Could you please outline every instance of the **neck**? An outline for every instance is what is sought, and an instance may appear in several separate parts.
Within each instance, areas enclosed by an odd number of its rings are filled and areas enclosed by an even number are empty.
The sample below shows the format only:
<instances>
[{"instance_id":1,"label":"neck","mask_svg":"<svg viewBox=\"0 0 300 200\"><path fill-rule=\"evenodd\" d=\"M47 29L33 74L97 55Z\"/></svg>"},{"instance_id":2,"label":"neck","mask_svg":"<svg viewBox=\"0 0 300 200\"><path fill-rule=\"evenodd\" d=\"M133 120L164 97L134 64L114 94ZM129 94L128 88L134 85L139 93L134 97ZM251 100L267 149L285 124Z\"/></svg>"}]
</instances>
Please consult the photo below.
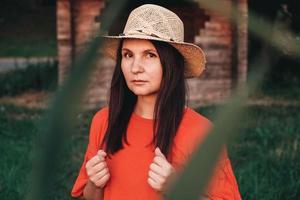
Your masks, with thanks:
<instances>
[{"instance_id":1,"label":"neck","mask_svg":"<svg viewBox=\"0 0 300 200\"><path fill-rule=\"evenodd\" d=\"M152 95L150 96L138 96L137 102L135 107L134 110L135 114L136 114L144 118L151 119L153 119L154 109L156 101L156 95Z\"/></svg>"}]
</instances>

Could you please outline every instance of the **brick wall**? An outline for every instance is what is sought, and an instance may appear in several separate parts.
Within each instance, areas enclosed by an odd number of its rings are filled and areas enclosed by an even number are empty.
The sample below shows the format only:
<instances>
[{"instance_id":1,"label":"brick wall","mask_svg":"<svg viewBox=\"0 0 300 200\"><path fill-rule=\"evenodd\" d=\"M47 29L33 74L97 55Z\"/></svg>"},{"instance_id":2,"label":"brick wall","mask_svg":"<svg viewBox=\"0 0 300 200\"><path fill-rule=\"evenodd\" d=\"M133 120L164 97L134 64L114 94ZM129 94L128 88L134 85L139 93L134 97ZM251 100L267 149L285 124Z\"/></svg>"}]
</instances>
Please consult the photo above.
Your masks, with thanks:
<instances>
[{"instance_id":1,"label":"brick wall","mask_svg":"<svg viewBox=\"0 0 300 200\"><path fill-rule=\"evenodd\" d=\"M226 18L221 16L217 13L206 11L206 14L210 16L210 20L206 22L204 28L199 31L199 35L195 37L195 44L196 44L203 48L206 55L207 61L206 69L202 76L198 78L189 81L189 85L192 91L190 96L191 104L194 106L198 106L204 103L206 104L219 102L230 95L231 90L232 86L232 34L231 23Z\"/></svg>"}]
</instances>

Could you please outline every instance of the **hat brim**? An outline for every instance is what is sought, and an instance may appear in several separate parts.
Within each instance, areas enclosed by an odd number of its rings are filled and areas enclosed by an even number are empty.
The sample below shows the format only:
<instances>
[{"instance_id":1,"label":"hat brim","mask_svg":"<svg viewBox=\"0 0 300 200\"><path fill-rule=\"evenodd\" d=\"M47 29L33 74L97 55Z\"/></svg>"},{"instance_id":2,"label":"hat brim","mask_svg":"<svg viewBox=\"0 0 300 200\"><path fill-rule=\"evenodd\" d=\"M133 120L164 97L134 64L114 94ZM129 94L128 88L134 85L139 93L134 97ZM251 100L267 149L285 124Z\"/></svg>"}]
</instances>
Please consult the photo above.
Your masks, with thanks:
<instances>
[{"instance_id":1,"label":"hat brim","mask_svg":"<svg viewBox=\"0 0 300 200\"><path fill-rule=\"evenodd\" d=\"M205 60L205 55L202 49L198 46L194 44L190 43L181 42L167 41L167 40L151 36L145 35L125 35L123 36L101 36L104 40L104 42L101 50L103 54L114 59L116 59L117 55L117 49L119 45L120 40L123 39L143 39L159 41L168 43L178 50L182 55L184 58L185 65L185 69L184 73L186 79L187 78L197 77L201 75L205 68L206 58Z\"/></svg>"}]
</instances>

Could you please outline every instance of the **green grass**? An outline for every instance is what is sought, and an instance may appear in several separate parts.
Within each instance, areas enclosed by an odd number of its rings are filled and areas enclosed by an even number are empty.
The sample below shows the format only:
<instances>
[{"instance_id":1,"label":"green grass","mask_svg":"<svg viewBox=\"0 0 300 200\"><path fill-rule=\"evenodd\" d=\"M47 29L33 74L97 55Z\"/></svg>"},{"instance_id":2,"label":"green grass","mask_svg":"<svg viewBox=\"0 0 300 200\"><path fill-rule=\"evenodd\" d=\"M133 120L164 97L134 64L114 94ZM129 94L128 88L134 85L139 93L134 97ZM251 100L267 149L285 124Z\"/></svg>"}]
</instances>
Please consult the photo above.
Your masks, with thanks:
<instances>
[{"instance_id":1,"label":"green grass","mask_svg":"<svg viewBox=\"0 0 300 200\"><path fill-rule=\"evenodd\" d=\"M28 189L27 187L30 182L30 178L29 173L31 169L33 160L32 152L36 144L41 133L39 129L43 115L46 111L39 109L30 109L2 104L0 107L0 161L0 177L0 199L7 199L12 200L23 199ZM66 160L62 163L58 171L57 181L55 185L54 199L71 199L69 195L71 186L78 171L78 168L82 161L88 136L89 121L92 115L92 112L87 112L78 117L80 124L76 132L71 136L70 141L65 148L66 148L66 154L61 158ZM64 158L67 154L68 159Z\"/></svg>"},{"instance_id":2,"label":"green grass","mask_svg":"<svg viewBox=\"0 0 300 200\"><path fill-rule=\"evenodd\" d=\"M300 195L300 126L298 123L300 120L300 107L283 107L251 106L248 113L247 120L236 123L242 127L239 137L229 145L229 153L238 182L243 199L261 199L268 200L297 199ZM26 186L29 185L28 176L32 163L32 157L30 153L33 148L37 138L41 134L38 128L42 115L47 111L36 109L29 109L8 105L0 105L0 169L0 199L23 199L26 190ZM53 194L53 199L71 199L69 195L71 187L76 177L84 155L88 137L89 124L92 116L95 111L90 111L78 115L78 124L76 130L69 140L65 148L66 155L62 156L63 161L57 173L57 180ZM207 107L199 108L200 112L209 117L213 116L217 107Z\"/></svg>"},{"instance_id":3,"label":"green grass","mask_svg":"<svg viewBox=\"0 0 300 200\"><path fill-rule=\"evenodd\" d=\"M19 108L11 106L6 106L0 105L0 140L1 164L0 177L1 175L0 184L0 199L22 199L25 192L26 179L26 175L27 175L31 167L31 161L29 157L29 153L33 146L33 142L37 135L37 122L40 115L38 110L31 110Z\"/></svg>"},{"instance_id":4,"label":"green grass","mask_svg":"<svg viewBox=\"0 0 300 200\"><path fill-rule=\"evenodd\" d=\"M300 107L251 106L248 113L247 120L243 121L237 122L242 128L239 136L229 147L230 156L239 185L239 189L242 194L243 199L298 199L300 195L300 127L299 123L300 119ZM208 115L213 115L214 109L211 108L202 110Z\"/></svg>"},{"instance_id":5,"label":"green grass","mask_svg":"<svg viewBox=\"0 0 300 200\"><path fill-rule=\"evenodd\" d=\"M56 56L57 51L56 48L56 43L55 38L51 40L46 39L48 38L42 38L26 39L10 36L12 37L8 37L4 40L0 40L0 56L3 57L28 57L32 56L36 57L51 56Z\"/></svg>"},{"instance_id":6,"label":"green grass","mask_svg":"<svg viewBox=\"0 0 300 200\"><path fill-rule=\"evenodd\" d=\"M14 70L4 73L0 73L0 97L5 96L12 96L17 95L29 90L38 91L44 90L51 91L55 90L57 86L57 76L58 74L57 63L52 63L48 63L36 64L32 64L23 69L18 69Z\"/></svg>"}]
</instances>

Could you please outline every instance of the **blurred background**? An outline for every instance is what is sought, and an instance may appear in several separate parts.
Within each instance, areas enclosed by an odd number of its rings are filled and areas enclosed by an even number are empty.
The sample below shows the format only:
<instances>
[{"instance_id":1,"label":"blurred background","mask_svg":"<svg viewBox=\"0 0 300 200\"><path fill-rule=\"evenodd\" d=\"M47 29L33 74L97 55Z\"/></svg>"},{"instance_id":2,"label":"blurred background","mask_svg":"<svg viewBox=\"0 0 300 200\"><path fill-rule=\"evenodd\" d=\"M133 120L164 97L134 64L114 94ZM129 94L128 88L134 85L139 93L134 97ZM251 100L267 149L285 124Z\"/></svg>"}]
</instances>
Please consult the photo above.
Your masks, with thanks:
<instances>
[{"instance_id":1,"label":"blurred background","mask_svg":"<svg viewBox=\"0 0 300 200\"><path fill-rule=\"evenodd\" d=\"M269 65L262 82L248 98L246 103L247 111L247 120L235 123L242 128L237 137L228 145L230 157L243 199L300 199L300 55L289 52L289 45L300 43L300 3L296 0L219 0L228 3L230 10L236 5L242 17L236 24L216 11L210 10L195 1L174 0L170 1L146 1L128 0L108 31L109 34L118 34L122 32L129 13L133 8L146 3L154 3L169 8L180 16L185 25L185 40L200 46L206 53L208 62L206 71L201 77L189 80L189 105L208 118L212 118L217 110L232 93L235 88L246 83L250 75L263 66L255 63L262 59ZM0 199L24 199L28 192L29 176L34 160L32 153L41 134L40 127L44 116L49 110L49 106L56 94L73 70L72 66L80 56L91 39L97 36L106 8L111 4L110 0L1 0L0 5L0 159ZM82 101L82 109L76 116L77 127L67 140L65 147L65 154L57 170L57 176L53 191L49 191L54 199L71 199L69 194L82 161L88 138L89 127L93 114L107 103L107 94L114 65L113 60L98 57ZM280 31L286 31L286 37L280 38L287 48L278 48L271 45L251 31L259 21L267 21L266 32L270 33L271 40L277 40L276 33Z\"/></svg>"}]
</instances>

